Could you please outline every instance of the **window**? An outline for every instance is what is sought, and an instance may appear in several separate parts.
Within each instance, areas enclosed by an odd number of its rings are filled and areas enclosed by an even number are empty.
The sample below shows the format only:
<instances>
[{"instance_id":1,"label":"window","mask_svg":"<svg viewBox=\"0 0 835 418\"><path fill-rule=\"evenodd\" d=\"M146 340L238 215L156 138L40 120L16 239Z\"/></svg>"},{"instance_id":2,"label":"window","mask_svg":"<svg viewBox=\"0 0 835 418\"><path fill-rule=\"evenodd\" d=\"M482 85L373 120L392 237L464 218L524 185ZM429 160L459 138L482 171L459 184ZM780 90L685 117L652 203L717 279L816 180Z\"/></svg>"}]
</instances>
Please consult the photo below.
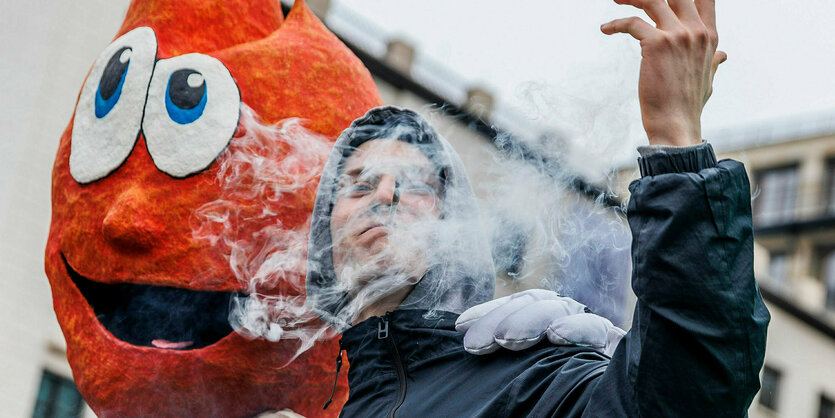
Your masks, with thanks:
<instances>
[{"instance_id":1,"label":"window","mask_svg":"<svg viewBox=\"0 0 835 418\"><path fill-rule=\"evenodd\" d=\"M818 417L821 418L835 418L835 403L832 399L827 397L823 394L821 394L820 399L820 403Z\"/></svg>"},{"instance_id":2,"label":"window","mask_svg":"<svg viewBox=\"0 0 835 418\"><path fill-rule=\"evenodd\" d=\"M760 392L759 403L769 409L776 411L777 409L777 403L781 376L780 372L766 365L763 369L762 384Z\"/></svg>"},{"instance_id":3,"label":"window","mask_svg":"<svg viewBox=\"0 0 835 418\"><path fill-rule=\"evenodd\" d=\"M794 217L795 202L797 195L798 170L796 166L761 171L757 176L759 195L755 201L754 213L755 221L761 225L771 225L791 221Z\"/></svg>"},{"instance_id":4,"label":"window","mask_svg":"<svg viewBox=\"0 0 835 418\"><path fill-rule=\"evenodd\" d=\"M77 417L81 416L83 403L82 397L75 386L73 381L54 374L44 370L33 414L33 418L52 418Z\"/></svg>"},{"instance_id":5,"label":"window","mask_svg":"<svg viewBox=\"0 0 835 418\"><path fill-rule=\"evenodd\" d=\"M787 285L790 272L790 261L791 259L788 253L784 251L775 251L770 254L769 271L769 281L779 288L783 289Z\"/></svg>"},{"instance_id":6,"label":"window","mask_svg":"<svg viewBox=\"0 0 835 418\"><path fill-rule=\"evenodd\" d=\"M835 158L828 160L826 178L824 184L826 186L826 190L824 194L825 202L825 210L828 215L835 215Z\"/></svg>"},{"instance_id":7,"label":"window","mask_svg":"<svg viewBox=\"0 0 835 418\"><path fill-rule=\"evenodd\" d=\"M831 310L835 310L835 248L830 248L823 252L821 258L821 277L825 290L825 307Z\"/></svg>"}]
</instances>

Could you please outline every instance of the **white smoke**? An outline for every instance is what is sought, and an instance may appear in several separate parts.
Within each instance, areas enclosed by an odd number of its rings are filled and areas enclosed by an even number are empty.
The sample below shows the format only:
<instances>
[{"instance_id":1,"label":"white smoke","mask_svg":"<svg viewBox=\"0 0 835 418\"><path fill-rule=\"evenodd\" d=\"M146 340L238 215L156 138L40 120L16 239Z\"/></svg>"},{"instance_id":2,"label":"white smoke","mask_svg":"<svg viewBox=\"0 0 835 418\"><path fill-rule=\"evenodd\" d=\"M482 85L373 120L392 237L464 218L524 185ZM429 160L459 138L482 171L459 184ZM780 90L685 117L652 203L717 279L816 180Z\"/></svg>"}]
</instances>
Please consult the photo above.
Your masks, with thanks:
<instances>
[{"instance_id":1,"label":"white smoke","mask_svg":"<svg viewBox=\"0 0 835 418\"><path fill-rule=\"evenodd\" d=\"M217 179L221 187L221 198L197 209L193 234L196 239L209 240L227 255L231 269L244 289L245 294L235 298L230 306L229 321L237 332L249 338L263 338L273 341L284 339L297 340L299 344L297 355L309 348L319 337L332 336L305 304L304 289L309 225L317 183L332 144L328 138L307 129L299 119L287 119L275 125L265 125L250 107L242 105L239 131L227 150L220 158Z\"/></svg>"},{"instance_id":2,"label":"white smoke","mask_svg":"<svg viewBox=\"0 0 835 418\"><path fill-rule=\"evenodd\" d=\"M588 66L568 77L558 85L530 82L520 87L517 100L522 106L518 109L529 123L551 133L535 140L501 136L495 140L502 150L490 161L463 159L483 175L478 179L479 205L486 222L484 228L490 232L493 255L497 269L497 297L532 288L547 288L575 298L588 305L595 312L608 317L620 325L626 325L631 264L629 253L631 238L625 220L625 199L618 192L616 169L634 162L637 155L635 147L646 140L641 127L636 80L612 75L637 72L640 56L630 49L605 66ZM579 178L605 192L609 195L587 196L570 186ZM433 123L443 127L443 115L431 110ZM623 207L610 207L611 198L623 200Z\"/></svg>"},{"instance_id":3,"label":"white smoke","mask_svg":"<svg viewBox=\"0 0 835 418\"><path fill-rule=\"evenodd\" d=\"M349 221L375 219L387 227L386 244L369 258L342 263L337 269L340 284L317 296L336 301L346 293L352 298L342 313L355 320L365 308L400 290L409 289L428 271L436 272L433 285L409 296L409 306L441 310L459 310L465 303L466 293L456 296L449 290L461 285L458 279L485 267L481 260L489 231L495 258L501 272L499 284L507 293L533 287L549 288L577 298L610 317L622 311L621 291L629 270L628 235L620 215L604 205L587 199L568 187L573 177L547 164L562 165L578 155L566 149L547 148L543 150L548 159L535 161L518 159L511 152L495 159L494 172L485 188L491 191L478 202L487 221L482 223L472 197L454 195L463 189L452 188L436 203L444 208L440 219L410 219L408 206L371 215L358 210ZM311 347L319 339L333 337L334 333L306 303L305 276L308 265L308 244L315 191L333 145L329 139L305 128L301 120L291 119L272 125L263 124L249 107L242 106L240 129L227 151L220 158L217 179L222 189L221 198L202 207L195 213L194 238L208 240L227 254L230 266L246 293L232 300L229 317L232 327L245 337L298 341L297 355ZM455 178L466 178L463 167L456 167ZM612 148L598 142L600 151ZM314 263L312 269L324 268Z\"/></svg>"},{"instance_id":4,"label":"white smoke","mask_svg":"<svg viewBox=\"0 0 835 418\"><path fill-rule=\"evenodd\" d=\"M547 165L549 161L531 161L504 155L496 158L489 186L490 193L482 197L480 204L486 216L487 226L491 231L493 254L498 273L497 292L499 296L533 288L546 288L574 298L589 306L595 312L618 322L625 320L624 306L630 270L629 255L630 239L621 208L610 207L600 199L589 198L568 186L574 179L568 172L560 174ZM608 189L609 184L598 184L601 189Z\"/></svg>"}]
</instances>

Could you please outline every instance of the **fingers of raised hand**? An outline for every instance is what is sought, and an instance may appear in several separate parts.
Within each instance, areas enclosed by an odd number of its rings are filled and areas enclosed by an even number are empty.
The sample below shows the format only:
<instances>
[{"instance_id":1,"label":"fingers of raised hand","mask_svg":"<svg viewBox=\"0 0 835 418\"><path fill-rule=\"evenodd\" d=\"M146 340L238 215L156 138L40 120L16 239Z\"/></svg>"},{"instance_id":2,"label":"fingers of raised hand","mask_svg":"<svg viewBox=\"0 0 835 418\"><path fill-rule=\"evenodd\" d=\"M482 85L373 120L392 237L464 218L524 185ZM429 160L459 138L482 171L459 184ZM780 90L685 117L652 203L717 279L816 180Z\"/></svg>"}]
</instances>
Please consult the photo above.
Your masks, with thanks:
<instances>
[{"instance_id":1,"label":"fingers of raised hand","mask_svg":"<svg viewBox=\"0 0 835 418\"><path fill-rule=\"evenodd\" d=\"M727 54L723 51L716 51L713 58L712 65L713 72L715 73L718 68L720 64L724 63L728 58Z\"/></svg>"},{"instance_id":2,"label":"fingers of raised hand","mask_svg":"<svg viewBox=\"0 0 835 418\"><path fill-rule=\"evenodd\" d=\"M642 41L651 37L657 30L643 20L637 17L630 17L628 18L616 19L601 26L602 32L608 35L616 33L628 33L636 39Z\"/></svg>"},{"instance_id":3,"label":"fingers of raised hand","mask_svg":"<svg viewBox=\"0 0 835 418\"><path fill-rule=\"evenodd\" d=\"M665 0L614 0L616 4L629 5L641 9L654 21L659 29L666 30L672 29L678 27L680 23L676 15Z\"/></svg>"},{"instance_id":4,"label":"fingers of raised hand","mask_svg":"<svg viewBox=\"0 0 835 418\"><path fill-rule=\"evenodd\" d=\"M727 60L727 54L722 51L716 51L712 59L710 78L710 85L707 90L704 98L705 104L713 92L713 80L718 69L719 65L720 65Z\"/></svg>"},{"instance_id":5,"label":"fingers of raised hand","mask_svg":"<svg viewBox=\"0 0 835 418\"><path fill-rule=\"evenodd\" d=\"M702 22L694 3L693 0L668 0L669 6L678 18L680 22L686 26L693 25L701 25Z\"/></svg>"},{"instance_id":6,"label":"fingers of raised hand","mask_svg":"<svg viewBox=\"0 0 835 418\"><path fill-rule=\"evenodd\" d=\"M709 39L715 46L718 42L715 20L715 0L685 0L613 0L618 4L630 5L645 11L650 18L655 22L656 28L637 18L617 19L602 26L603 32L607 34L618 33L628 33L637 39L642 40L649 38L652 34L659 35L661 31L697 39Z\"/></svg>"},{"instance_id":7,"label":"fingers of raised hand","mask_svg":"<svg viewBox=\"0 0 835 418\"><path fill-rule=\"evenodd\" d=\"M695 6L703 23L708 29L714 33L717 31L716 20L715 0L695 0Z\"/></svg>"}]
</instances>

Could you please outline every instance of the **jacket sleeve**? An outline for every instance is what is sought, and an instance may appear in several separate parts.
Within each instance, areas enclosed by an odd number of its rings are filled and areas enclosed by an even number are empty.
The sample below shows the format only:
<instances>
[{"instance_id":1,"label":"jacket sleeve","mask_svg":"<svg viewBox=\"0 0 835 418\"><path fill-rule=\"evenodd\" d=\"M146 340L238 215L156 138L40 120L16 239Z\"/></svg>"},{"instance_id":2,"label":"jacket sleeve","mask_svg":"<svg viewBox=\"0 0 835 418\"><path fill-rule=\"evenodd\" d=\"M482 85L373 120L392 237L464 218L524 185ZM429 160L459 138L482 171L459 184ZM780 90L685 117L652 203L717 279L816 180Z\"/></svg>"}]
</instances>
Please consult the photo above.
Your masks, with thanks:
<instances>
[{"instance_id":1,"label":"jacket sleeve","mask_svg":"<svg viewBox=\"0 0 835 418\"><path fill-rule=\"evenodd\" d=\"M730 159L717 162L709 143L678 152L651 152L639 160L643 177L630 185L631 196L626 215L632 232L632 287L638 299L631 329L620 343L607 369L593 385L584 416L699 416L703 417L744 416L759 387L758 374L764 359L766 328L770 318L753 275L753 246L750 187L743 165Z\"/></svg>"}]
</instances>

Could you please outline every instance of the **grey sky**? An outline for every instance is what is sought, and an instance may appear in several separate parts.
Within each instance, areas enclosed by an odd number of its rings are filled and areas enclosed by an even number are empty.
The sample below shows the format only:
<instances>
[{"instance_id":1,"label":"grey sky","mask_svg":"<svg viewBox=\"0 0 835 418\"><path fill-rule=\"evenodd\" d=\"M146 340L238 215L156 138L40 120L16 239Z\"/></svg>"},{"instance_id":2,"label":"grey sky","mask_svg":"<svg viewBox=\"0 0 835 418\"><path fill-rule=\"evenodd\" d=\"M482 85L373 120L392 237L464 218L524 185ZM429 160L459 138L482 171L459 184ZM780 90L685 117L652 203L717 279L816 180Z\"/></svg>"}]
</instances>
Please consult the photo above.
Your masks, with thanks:
<instances>
[{"instance_id":1,"label":"grey sky","mask_svg":"<svg viewBox=\"0 0 835 418\"><path fill-rule=\"evenodd\" d=\"M553 126L577 134L572 144L594 157L598 167L617 162L600 156L630 156L642 137L636 94L639 53L637 42L624 35L609 38L599 33L599 25L610 19L630 15L634 9L605 0L501 2L494 0L471 0L406 2L401 0L333 0L332 13L337 16L345 10L373 24L357 29L379 37L402 36L419 46L419 57L427 57L459 75L455 83L484 85L494 91L503 105L533 125ZM719 0L720 47L728 52L731 59L723 65L716 81L716 91L704 114L705 134L727 127L742 127L776 119L789 119L818 112L835 116L835 83L830 75L835 67L835 39L830 26L835 13L833 0ZM123 17L128 0L82 0L71 2L4 2L0 30L6 42L0 44L0 82L4 92L0 120L10 138L42 137L52 145L66 125L85 75L94 59L111 40ZM3 160L14 161L32 143L10 140L0 143ZM43 153L55 153L52 147ZM784 128L794 129L790 122Z\"/></svg>"},{"instance_id":2,"label":"grey sky","mask_svg":"<svg viewBox=\"0 0 835 418\"><path fill-rule=\"evenodd\" d=\"M468 81L487 86L506 104L524 113L542 113L531 117L545 118L557 124L576 125L576 115L583 112L606 111L623 112L623 117L595 122L604 126L596 128L569 126L585 133L611 135L624 128L629 129L632 142L640 132L636 90L640 52L637 42L626 35L607 37L599 32L599 25L611 19L636 14L637 8L616 5L610 0L539 1L513 2L492 0L424 1L418 3L392 0L334 0L334 12L347 9L377 24L385 35L404 37L419 47L419 53L443 64ZM715 93L706 109L703 120L705 132L818 113L835 114L835 84L831 75L835 66L835 37L832 32L835 4L832 0L767 0L719 0L717 6L720 46L731 57L720 70L715 83ZM572 116L554 117L560 111ZM620 103L613 107L608 102Z\"/></svg>"}]
</instances>

